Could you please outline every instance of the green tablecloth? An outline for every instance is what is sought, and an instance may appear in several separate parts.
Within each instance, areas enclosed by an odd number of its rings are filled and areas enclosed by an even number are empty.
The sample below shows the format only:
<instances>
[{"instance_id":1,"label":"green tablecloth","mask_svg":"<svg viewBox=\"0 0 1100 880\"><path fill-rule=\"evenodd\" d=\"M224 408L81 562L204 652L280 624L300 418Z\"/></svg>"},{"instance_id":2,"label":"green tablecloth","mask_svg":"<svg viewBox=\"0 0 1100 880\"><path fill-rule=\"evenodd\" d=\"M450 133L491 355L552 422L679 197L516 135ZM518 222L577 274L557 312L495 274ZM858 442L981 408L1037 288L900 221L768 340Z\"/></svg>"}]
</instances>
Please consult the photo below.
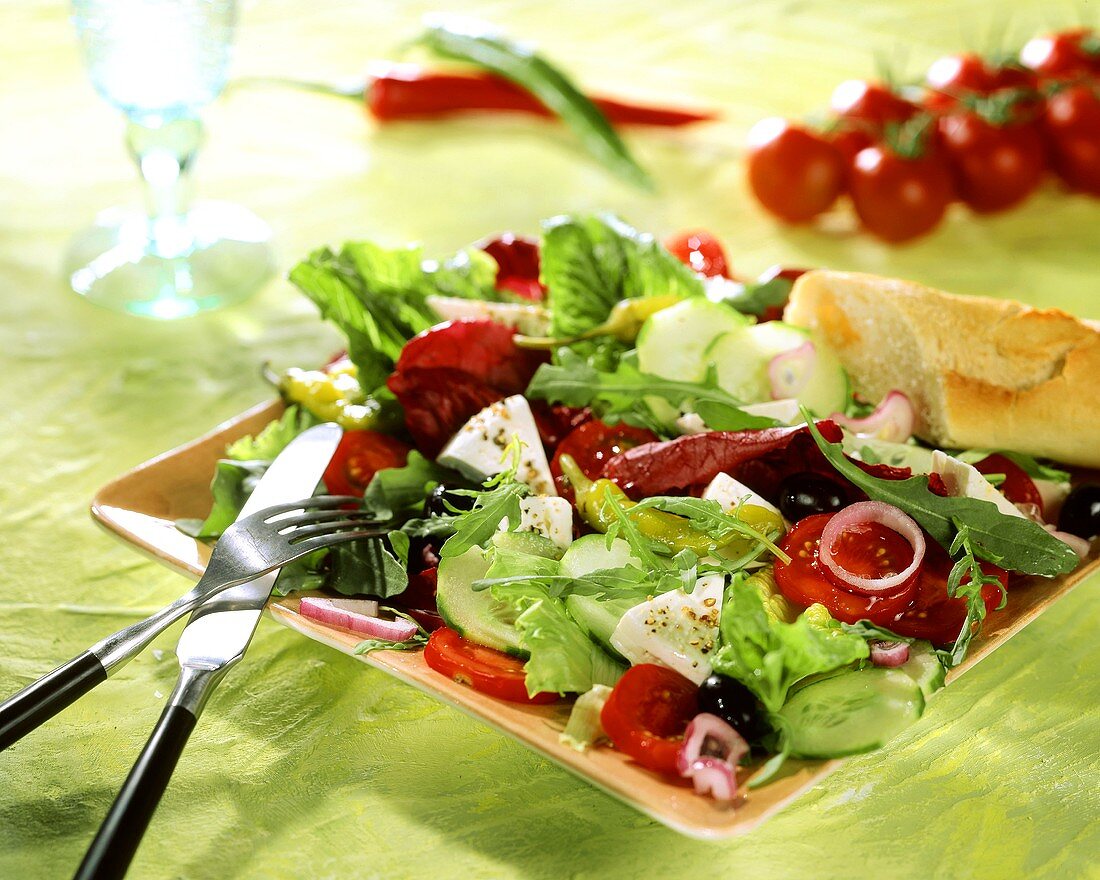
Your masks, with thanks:
<instances>
[{"instance_id":1,"label":"green tablecloth","mask_svg":"<svg viewBox=\"0 0 1100 880\"><path fill-rule=\"evenodd\" d=\"M666 830L488 729L353 660L264 621L246 659L217 692L176 773L132 870L139 878L664 877L1095 877L1100 850L1097 589L1094 578L952 687L887 752L861 757L745 839L711 845ZM695 99L729 108L727 123L690 133L633 134L631 141L662 184L658 197L628 191L578 156L560 130L540 123L467 121L375 131L353 106L313 96L256 91L229 95L209 112L210 136L198 170L204 194L243 202L274 224L283 269L314 245L360 236L396 243L417 238L439 253L501 228L534 231L540 218L565 210L612 209L658 234L700 225L725 237L735 265L750 274L774 263L859 268L915 278L961 292L992 292L1100 316L1100 204L1048 188L1017 212L981 221L960 211L936 234L908 248L889 249L859 235L780 230L746 198L738 151L747 127L765 113L801 114L825 103L836 81L872 72L876 52L910 75L942 51L983 44L1000 25L1016 43L1058 14L1028 3L684 2L571 2L468 2L460 7L535 39L591 86ZM333 347L335 337L281 279L239 308L165 326L101 312L70 294L56 272L64 242L98 210L137 195L117 120L86 83L62 3L10 4L0 38L0 119L0 388L0 695L20 687L102 635L151 611L182 591L185 582L96 530L85 510L96 488L116 474L268 396L257 365L311 363ZM174 631L93 695L0 757L0 878L62 878L73 870L157 716L175 678ZM443 3L318 1L248 4L240 31L237 72L340 78L356 73L415 31L418 15Z\"/></svg>"}]
</instances>

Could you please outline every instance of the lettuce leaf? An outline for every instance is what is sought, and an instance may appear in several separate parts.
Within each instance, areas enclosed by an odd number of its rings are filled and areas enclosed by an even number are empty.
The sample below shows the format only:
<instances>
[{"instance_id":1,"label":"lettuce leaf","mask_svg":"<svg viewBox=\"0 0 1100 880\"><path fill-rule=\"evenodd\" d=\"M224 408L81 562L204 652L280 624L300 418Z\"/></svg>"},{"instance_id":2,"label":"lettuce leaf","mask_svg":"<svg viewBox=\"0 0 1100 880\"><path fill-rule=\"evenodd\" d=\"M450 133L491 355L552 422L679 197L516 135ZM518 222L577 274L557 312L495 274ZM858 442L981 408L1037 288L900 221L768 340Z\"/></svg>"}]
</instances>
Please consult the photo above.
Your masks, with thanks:
<instances>
[{"instance_id":1,"label":"lettuce leaf","mask_svg":"<svg viewBox=\"0 0 1100 880\"><path fill-rule=\"evenodd\" d=\"M791 687L808 676L828 672L869 656L868 646L861 636L845 632L828 614L805 612L792 623L786 623L769 613L757 587L736 576L726 595L720 626L722 646L713 658L713 671L735 678L751 690L771 713L775 713L781 708Z\"/></svg>"},{"instance_id":2,"label":"lettuce leaf","mask_svg":"<svg viewBox=\"0 0 1100 880\"><path fill-rule=\"evenodd\" d=\"M661 295L702 296L705 288L701 279L650 235L640 233L613 215L565 217L552 218L544 224L541 257L541 280L548 290L548 305L552 313L551 335L558 337L575 336L603 323L616 303L626 298Z\"/></svg>"},{"instance_id":3,"label":"lettuce leaf","mask_svg":"<svg viewBox=\"0 0 1100 880\"><path fill-rule=\"evenodd\" d=\"M291 270L288 278L317 305L323 317L333 322L347 337L349 358L357 365L360 384L365 389L375 388L385 380L406 341L436 323L439 318L427 304L428 295L494 300L500 299L495 290L496 263L487 253L471 248L442 263L425 260L421 248L413 246L389 249L371 242L349 242L337 253L327 248L317 250Z\"/></svg>"},{"instance_id":4,"label":"lettuce leaf","mask_svg":"<svg viewBox=\"0 0 1100 880\"><path fill-rule=\"evenodd\" d=\"M422 507L427 493L437 484L445 482L449 485L466 483L456 473L429 460L415 449L409 453L405 466L376 471L364 494L364 507L375 512L407 513L418 512Z\"/></svg>"},{"instance_id":5,"label":"lettuce leaf","mask_svg":"<svg viewBox=\"0 0 1100 880\"><path fill-rule=\"evenodd\" d=\"M593 642L567 612L564 603L559 599L547 597L532 601L516 620L523 646L531 653L525 666L527 691L530 696L541 692L572 693L584 693L597 684L613 686L624 672L624 668Z\"/></svg>"},{"instance_id":6,"label":"lettuce leaf","mask_svg":"<svg viewBox=\"0 0 1100 880\"><path fill-rule=\"evenodd\" d=\"M295 406L289 406L280 418L268 424L257 435L244 437L230 444L226 449L226 458L237 461L253 461L257 460L272 461L301 433L318 423L318 420L307 411Z\"/></svg>"}]
</instances>

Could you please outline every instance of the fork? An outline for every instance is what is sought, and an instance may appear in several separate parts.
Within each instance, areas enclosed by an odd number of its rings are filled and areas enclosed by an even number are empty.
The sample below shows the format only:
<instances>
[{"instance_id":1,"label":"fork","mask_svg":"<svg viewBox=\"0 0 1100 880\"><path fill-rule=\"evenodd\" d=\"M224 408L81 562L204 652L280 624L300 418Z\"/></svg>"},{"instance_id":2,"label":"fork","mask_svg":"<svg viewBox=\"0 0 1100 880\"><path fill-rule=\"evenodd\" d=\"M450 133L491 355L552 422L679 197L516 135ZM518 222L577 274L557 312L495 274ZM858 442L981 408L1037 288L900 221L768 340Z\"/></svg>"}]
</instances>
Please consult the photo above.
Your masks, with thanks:
<instances>
[{"instance_id":1,"label":"fork","mask_svg":"<svg viewBox=\"0 0 1100 880\"><path fill-rule=\"evenodd\" d=\"M149 645L163 630L222 590L248 582L315 551L351 541L383 536L388 528L362 528L372 522L367 511L340 509L361 499L348 496L321 496L262 509L231 524L218 540L202 577L190 591L145 619L104 638L74 658L13 695L0 706L0 752L87 693Z\"/></svg>"}]
</instances>

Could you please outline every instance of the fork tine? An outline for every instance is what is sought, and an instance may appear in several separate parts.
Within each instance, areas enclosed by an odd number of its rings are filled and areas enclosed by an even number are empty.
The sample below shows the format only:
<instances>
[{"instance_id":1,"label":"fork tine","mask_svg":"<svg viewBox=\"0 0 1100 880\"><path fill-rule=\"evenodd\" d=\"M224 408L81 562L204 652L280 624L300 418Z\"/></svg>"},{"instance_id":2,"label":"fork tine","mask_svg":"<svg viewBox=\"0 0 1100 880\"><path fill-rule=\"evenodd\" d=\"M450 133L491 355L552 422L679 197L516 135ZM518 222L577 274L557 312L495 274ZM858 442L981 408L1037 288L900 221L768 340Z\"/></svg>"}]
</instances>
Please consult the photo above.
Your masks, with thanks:
<instances>
[{"instance_id":1,"label":"fork tine","mask_svg":"<svg viewBox=\"0 0 1100 880\"><path fill-rule=\"evenodd\" d=\"M309 552L316 550L329 548L336 545L358 540L374 539L383 537L388 532L380 530L376 531L363 530L358 532L345 531L310 537L303 538L299 541L290 543L296 553L304 548Z\"/></svg>"},{"instance_id":2,"label":"fork tine","mask_svg":"<svg viewBox=\"0 0 1100 880\"><path fill-rule=\"evenodd\" d=\"M301 510L338 508L342 505L352 504L357 505L361 504L362 499L354 496L345 496L330 495L326 496L315 496L266 508L258 513L257 517L261 518L266 522L282 514L291 513Z\"/></svg>"},{"instance_id":3,"label":"fork tine","mask_svg":"<svg viewBox=\"0 0 1100 880\"><path fill-rule=\"evenodd\" d=\"M298 516L285 516L264 525L278 528L279 534L285 534L296 528L345 519L352 520L362 524L382 521L376 519L370 511L350 511L341 509L327 510L317 511L307 511Z\"/></svg>"},{"instance_id":4,"label":"fork tine","mask_svg":"<svg viewBox=\"0 0 1100 880\"><path fill-rule=\"evenodd\" d=\"M349 519L335 520L317 524L310 524L280 533L285 537L289 539L291 544L296 544L306 539L327 534L333 534L350 529L357 529L361 532L366 531L362 526L370 524L360 519ZM374 530L380 535L386 534L391 529Z\"/></svg>"}]
</instances>

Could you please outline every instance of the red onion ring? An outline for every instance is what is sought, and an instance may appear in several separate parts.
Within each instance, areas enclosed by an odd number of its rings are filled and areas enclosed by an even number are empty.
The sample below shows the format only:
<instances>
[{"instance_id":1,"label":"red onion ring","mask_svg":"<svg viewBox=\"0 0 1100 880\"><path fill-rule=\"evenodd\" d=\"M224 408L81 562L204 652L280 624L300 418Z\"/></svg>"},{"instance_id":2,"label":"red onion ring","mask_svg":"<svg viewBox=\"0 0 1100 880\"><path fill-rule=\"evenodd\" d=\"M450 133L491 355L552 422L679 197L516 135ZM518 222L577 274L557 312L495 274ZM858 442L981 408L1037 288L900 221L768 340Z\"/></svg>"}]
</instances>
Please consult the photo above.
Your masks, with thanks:
<instances>
[{"instance_id":1,"label":"red onion ring","mask_svg":"<svg viewBox=\"0 0 1100 880\"><path fill-rule=\"evenodd\" d=\"M900 391L894 390L889 392L872 413L862 418L852 418L839 413L831 414L829 418L859 435L872 435L886 441L897 442L904 442L912 435L915 424L915 410L909 398Z\"/></svg>"},{"instance_id":2,"label":"red onion ring","mask_svg":"<svg viewBox=\"0 0 1100 880\"><path fill-rule=\"evenodd\" d=\"M838 584L853 592L869 595L896 592L917 576L925 555L926 544L923 532L914 520L898 508L882 502L868 501L853 504L837 512L828 522L822 532L818 556L821 563ZM843 533L849 527L866 523L878 523L900 534L913 548L913 559L905 569L895 574L880 578L870 578L856 575L844 568L834 554Z\"/></svg>"},{"instance_id":3,"label":"red onion ring","mask_svg":"<svg viewBox=\"0 0 1100 880\"><path fill-rule=\"evenodd\" d=\"M875 666L888 667L899 667L908 661L910 652L909 644L902 642L896 642L881 640L870 641L870 659Z\"/></svg>"},{"instance_id":4,"label":"red onion ring","mask_svg":"<svg viewBox=\"0 0 1100 880\"><path fill-rule=\"evenodd\" d=\"M781 353L770 360L767 370L771 389L772 398L777 400L797 397L807 384L816 364L817 356L813 342L807 341L796 348Z\"/></svg>"},{"instance_id":5,"label":"red onion ring","mask_svg":"<svg viewBox=\"0 0 1100 880\"><path fill-rule=\"evenodd\" d=\"M336 600L324 598L306 597L300 601L299 612L302 616L324 624L343 628L358 634L397 642L406 641L418 632L418 625L403 619L389 620L377 617L378 603L371 600Z\"/></svg>"},{"instance_id":6,"label":"red onion ring","mask_svg":"<svg viewBox=\"0 0 1100 880\"><path fill-rule=\"evenodd\" d=\"M684 736L684 741L677 756L677 769L681 776L692 779L697 792L701 794L710 793L716 800L731 801L737 796L736 766L749 749L747 742L724 720L712 714L700 712L689 724Z\"/></svg>"}]
</instances>

